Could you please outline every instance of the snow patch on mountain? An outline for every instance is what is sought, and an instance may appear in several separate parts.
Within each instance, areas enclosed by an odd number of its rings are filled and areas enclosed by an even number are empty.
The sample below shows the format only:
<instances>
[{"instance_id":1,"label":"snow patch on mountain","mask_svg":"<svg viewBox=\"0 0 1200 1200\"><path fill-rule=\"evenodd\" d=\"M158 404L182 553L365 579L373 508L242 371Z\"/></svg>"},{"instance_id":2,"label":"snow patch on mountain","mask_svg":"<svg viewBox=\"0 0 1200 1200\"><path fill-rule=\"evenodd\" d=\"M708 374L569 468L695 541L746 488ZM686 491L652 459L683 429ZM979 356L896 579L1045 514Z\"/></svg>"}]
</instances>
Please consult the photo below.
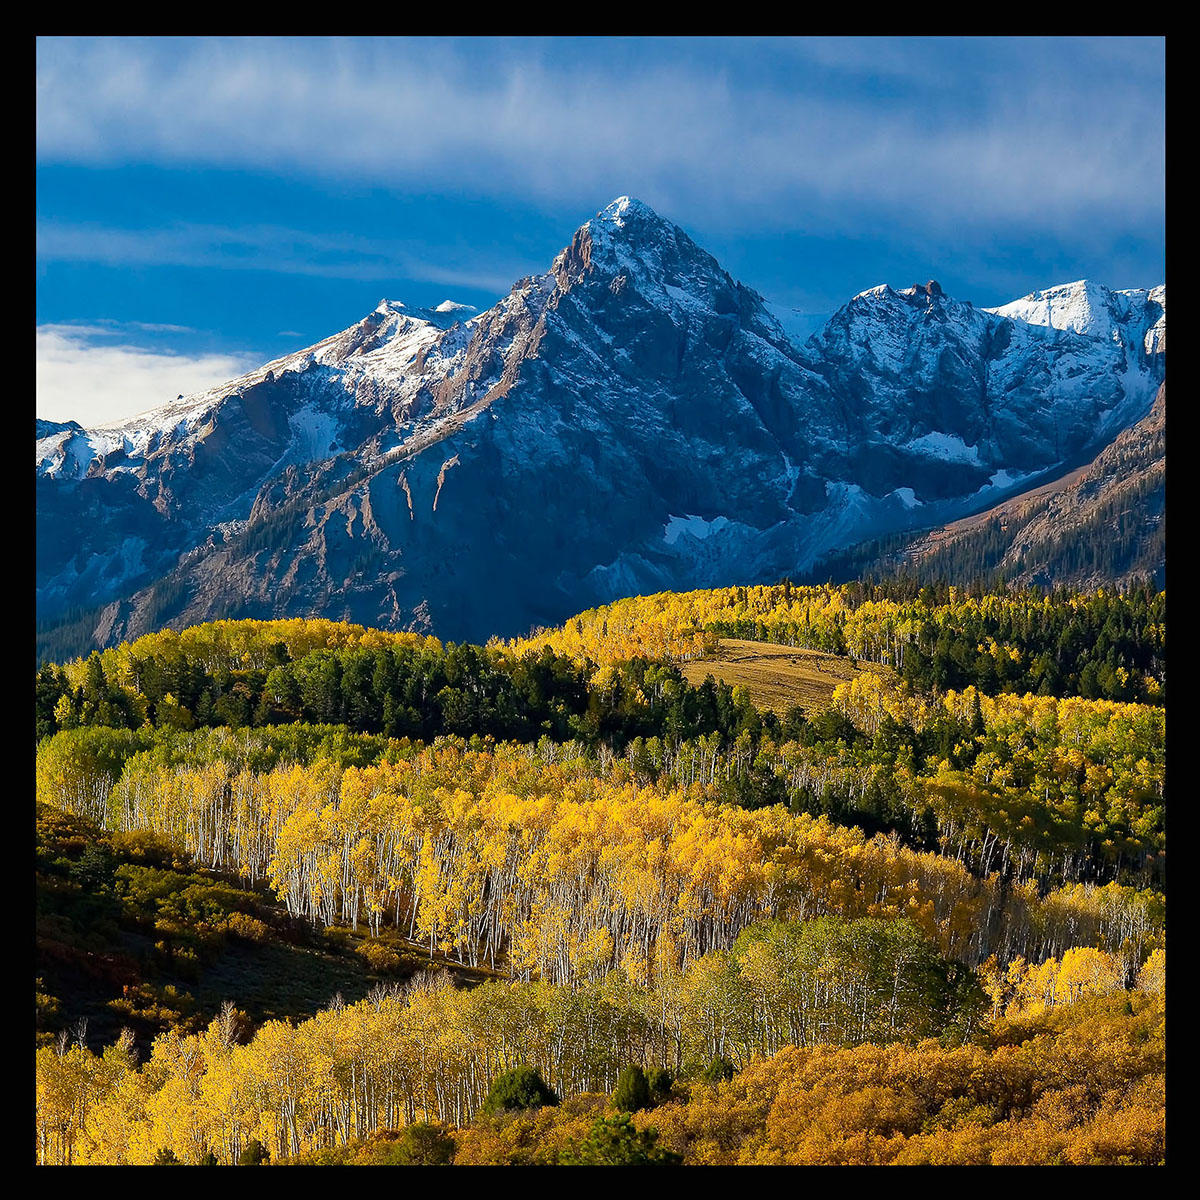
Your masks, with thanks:
<instances>
[{"instance_id":1,"label":"snow patch on mountain","mask_svg":"<svg viewBox=\"0 0 1200 1200\"><path fill-rule=\"evenodd\" d=\"M1012 472L1006 469L1001 469L990 476L988 482L980 489L977 495L981 496L987 493L1011 490L1024 480L1031 477L1031 473Z\"/></svg>"},{"instance_id":2,"label":"snow patch on mountain","mask_svg":"<svg viewBox=\"0 0 1200 1200\"><path fill-rule=\"evenodd\" d=\"M290 456L291 461L307 462L327 458L339 451L339 438L341 423L336 415L322 410L314 404L306 406L288 418L293 432L293 440Z\"/></svg>"},{"instance_id":3,"label":"snow patch on mountain","mask_svg":"<svg viewBox=\"0 0 1200 1200\"><path fill-rule=\"evenodd\" d=\"M976 445L968 445L958 436L937 432L932 432L906 442L903 448L915 454L947 462L964 463L979 465L980 461Z\"/></svg>"}]
</instances>

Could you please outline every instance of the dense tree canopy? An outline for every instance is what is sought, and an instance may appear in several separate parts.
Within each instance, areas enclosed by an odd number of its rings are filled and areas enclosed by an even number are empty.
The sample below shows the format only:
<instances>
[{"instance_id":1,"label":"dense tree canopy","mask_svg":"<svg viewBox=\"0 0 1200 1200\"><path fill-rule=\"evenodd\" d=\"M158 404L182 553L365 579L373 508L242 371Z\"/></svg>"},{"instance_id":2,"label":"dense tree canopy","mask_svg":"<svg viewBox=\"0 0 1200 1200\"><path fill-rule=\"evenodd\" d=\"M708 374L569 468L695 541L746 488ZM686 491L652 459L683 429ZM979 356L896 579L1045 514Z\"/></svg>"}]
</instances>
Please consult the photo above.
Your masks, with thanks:
<instances>
[{"instance_id":1,"label":"dense tree canopy","mask_svg":"<svg viewBox=\"0 0 1200 1200\"><path fill-rule=\"evenodd\" d=\"M1163 1159L1163 994L1165 986L1165 594L1147 589L1085 595L870 583L801 588L788 583L621 600L518 643L462 646L330 621L216 622L40 667L35 678L38 904L37 1154L42 1163L247 1164L1158 1162ZM879 665L846 671L818 705L758 708L746 688L681 672L724 636L813 648ZM272 954L290 1006L272 1010L216 990L246 976Z\"/></svg>"}]
</instances>

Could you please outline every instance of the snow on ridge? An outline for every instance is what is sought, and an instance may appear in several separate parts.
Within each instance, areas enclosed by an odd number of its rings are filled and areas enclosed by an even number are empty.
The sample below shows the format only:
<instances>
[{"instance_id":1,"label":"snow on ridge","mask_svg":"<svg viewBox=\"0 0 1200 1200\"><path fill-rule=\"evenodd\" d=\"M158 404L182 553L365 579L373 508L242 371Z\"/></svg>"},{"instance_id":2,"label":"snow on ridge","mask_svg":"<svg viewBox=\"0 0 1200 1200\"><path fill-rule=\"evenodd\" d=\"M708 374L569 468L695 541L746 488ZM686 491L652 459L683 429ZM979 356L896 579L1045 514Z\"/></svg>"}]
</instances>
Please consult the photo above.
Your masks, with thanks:
<instances>
[{"instance_id":1,"label":"snow on ridge","mask_svg":"<svg viewBox=\"0 0 1200 1200\"><path fill-rule=\"evenodd\" d=\"M1023 321L1027 324L1038 325L1092 337L1109 337L1114 329L1114 296L1108 290L1085 279L1031 293L1008 304L987 310L995 315Z\"/></svg>"},{"instance_id":2,"label":"snow on ridge","mask_svg":"<svg viewBox=\"0 0 1200 1200\"><path fill-rule=\"evenodd\" d=\"M609 233L614 230L623 230L629 217L639 217L646 221L666 227L672 227L673 223L662 217L648 205L634 197L626 195L615 199L585 224L584 228L590 229L593 234L602 233Z\"/></svg>"},{"instance_id":3,"label":"snow on ridge","mask_svg":"<svg viewBox=\"0 0 1200 1200\"><path fill-rule=\"evenodd\" d=\"M598 214L599 219L615 225L619 228L623 227L624 217L628 214L644 214L653 212L646 204L629 195L623 195L616 198Z\"/></svg>"},{"instance_id":4,"label":"snow on ridge","mask_svg":"<svg viewBox=\"0 0 1200 1200\"><path fill-rule=\"evenodd\" d=\"M1037 291L1005 305L985 310L996 315L1086 336L1106 339L1118 336L1118 330L1134 316L1135 302L1148 300L1152 293L1138 289L1115 292L1100 284L1087 280L1080 280Z\"/></svg>"},{"instance_id":5,"label":"snow on ridge","mask_svg":"<svg viewBox=\"0 0 1200 1200\"><path fill-rule=\"evenodd\" d=\"M155 434L178 433L186 436L199 430L220 403L239 392L267 381L269 376L302 371L314 365L347 371L356 377L376 370L390 377L402 371L421 351L443 333L439 326L410 309L402 302L384 297L368 317L309 346L271 360L257 368L201 392L188 394L126 417L98 424L83 432L110 443L114 437L127 439L126 452L142 456ZM383 329L385 337L381 344L355 360L350 358L368 334ZM471 308L446 300L442 305L457 305L454 309L439 308L442 313ZM391 319L391 329L386 322L371 322L374 315ZM39 462L46 461L39 449Z\"/></svg>"}]
</instances>

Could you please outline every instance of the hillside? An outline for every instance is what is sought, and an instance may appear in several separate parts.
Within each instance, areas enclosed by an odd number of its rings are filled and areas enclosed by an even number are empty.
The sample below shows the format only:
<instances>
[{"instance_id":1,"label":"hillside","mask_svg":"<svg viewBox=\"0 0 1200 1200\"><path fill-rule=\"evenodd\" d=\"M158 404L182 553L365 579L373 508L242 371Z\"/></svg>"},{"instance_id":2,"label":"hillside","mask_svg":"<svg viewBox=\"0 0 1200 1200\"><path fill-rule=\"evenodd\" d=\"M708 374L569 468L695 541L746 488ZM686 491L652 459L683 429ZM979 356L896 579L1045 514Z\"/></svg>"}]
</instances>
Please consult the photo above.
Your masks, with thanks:
<instances>
[{"instance_id":1,"label":"hillside","mask_svg":"<svg viewBox=\"0 0 1200 1200\"><path fill-rule=\"evenodd\" d=\"M400 938L384 943L351 929L317 930L289 915L271 893L236 876L199 867L179 845L145 831L107 834L86 818L41 804L37 812L36 883L38 902L36 941L39 1044L51 1044L62 1035L82 1036L95 1045L109 1044L126 1028L145 1045L167 1030L203 1030L233 999L247 1029L269 1020L305 1018L340 996L350 1003L363 999L372 988L392 986L422 971L447 965ZM473 974L458 966L457 976L468 980Z\"/></svg>"},{"instance_id":2,"label":"hillside","mask_svg":"<svg viewBox=\"0 0 1200 1200\"><path fill-rule=\"evenodd\" d=\"M1080 697L1075 690L1162 696L1162 593L925 595L900 602L881 589L783 586L641 597L584 613L526 645L465 646L327 621L223 622L153 635L38 672L37 1147L43 1163L590 1163L1159 1161L1163 1155L1162 998L1165 976L1165 712L1160 704ZM1017 690L1031 669L1060 687L1061 697ZM980 683L944 689L954 671ZM1068 656L1058 675L1048 646Z\"/></svg>"}]
</instances>

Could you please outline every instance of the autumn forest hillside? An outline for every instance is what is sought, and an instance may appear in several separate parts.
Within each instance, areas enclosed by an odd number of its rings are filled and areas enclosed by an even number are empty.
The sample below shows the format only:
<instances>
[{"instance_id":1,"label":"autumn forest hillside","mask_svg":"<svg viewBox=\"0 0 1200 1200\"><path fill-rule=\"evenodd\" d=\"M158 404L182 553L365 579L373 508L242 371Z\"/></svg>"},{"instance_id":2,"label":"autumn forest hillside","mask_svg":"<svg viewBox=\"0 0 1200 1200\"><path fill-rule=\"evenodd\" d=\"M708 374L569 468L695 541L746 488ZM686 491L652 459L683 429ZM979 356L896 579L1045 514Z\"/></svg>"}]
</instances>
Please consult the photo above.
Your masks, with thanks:
<instances>
[{"instance_id":1,"label":"autumn forest hillside","mask_svg":"<svg viewBox=\"0 0 1200 1200\"><path fill-rule=\"evenodd\" d=\"M988 590L894 582L741 587L623 599L517 641L459 645L326 620L222 621L154 634L36 672L38 1161L46 1163L1156 1163L1165 1160L1165 593L1141 584L1122 592Z\"/></svg>"}]
</instances>

